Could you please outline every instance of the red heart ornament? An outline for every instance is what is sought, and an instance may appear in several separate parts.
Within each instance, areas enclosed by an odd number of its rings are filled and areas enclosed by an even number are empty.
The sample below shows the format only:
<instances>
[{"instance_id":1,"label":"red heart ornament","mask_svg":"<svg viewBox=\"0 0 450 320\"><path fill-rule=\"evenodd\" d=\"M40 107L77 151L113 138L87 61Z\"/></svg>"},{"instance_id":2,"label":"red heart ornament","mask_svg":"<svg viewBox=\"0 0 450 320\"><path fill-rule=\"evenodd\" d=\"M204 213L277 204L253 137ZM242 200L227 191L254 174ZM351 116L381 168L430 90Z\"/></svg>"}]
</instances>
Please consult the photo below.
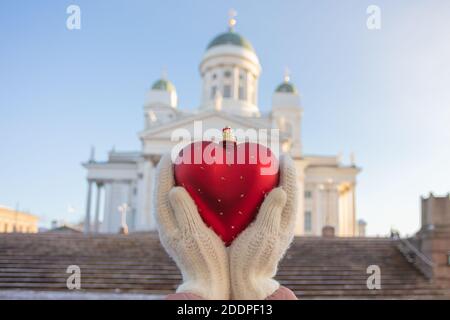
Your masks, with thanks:
<instances>
[{"instance_id":1,"label":"red heart ornament","mask_svg":"<svg viewBox=\"0 0 450 320\"><path fill-rule=\"evenodd\" d=\"M214 230L228 246L254 219L266 195L274 188L278 186L279 180L279 166L278 161L271 150L259 144L249 142L240 144L228 141L219 143L200 141L191 144L182 149L175 162L174 168L176 185L184 187L193 199L204 222Z\"/></svg>"}]
</instances>

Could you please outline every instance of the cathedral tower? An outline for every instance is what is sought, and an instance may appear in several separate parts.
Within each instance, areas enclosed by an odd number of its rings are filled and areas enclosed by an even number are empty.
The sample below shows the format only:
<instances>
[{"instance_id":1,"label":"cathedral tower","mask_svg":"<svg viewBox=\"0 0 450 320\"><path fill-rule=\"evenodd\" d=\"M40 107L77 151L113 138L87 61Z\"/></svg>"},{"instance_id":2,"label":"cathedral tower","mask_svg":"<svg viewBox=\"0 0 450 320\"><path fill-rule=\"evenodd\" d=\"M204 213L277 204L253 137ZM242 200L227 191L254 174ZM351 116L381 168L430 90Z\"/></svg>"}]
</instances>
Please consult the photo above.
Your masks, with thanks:
<instances>
[{"instance_id":1,"label":"cathedral tower","mask_svg":"<svg viewBox=\"0 0 450 320\"><path fill-rule=\"evenodd\" d=\"M167 79L164 74L163 77L153 83L147 94L147 98L144 106L145 122L145 127L146 129L174 120L176 115L177 101L177 96L176 89L172 82Z\"/></svg>"},{"instance_id":2,"label":"cathedral tower","mask_svg":"<svg viewBox=\"0 0 450 320\"><path fill-rule=\"evenodd\" d=\"M257 106L257 97L258 81L261 71L259 60L251 43L234 31L234 27L236 22L233 14L229 21L229 30L217 36L210 42L199 66L201 76L203 81L202 90L202 98L200 109L214 109L232 113L243 116L259 116L259 110Z\"/></svg>"},{"instance_id":3,"label":"cathedral tower","mask_svg":"<svg viewBox=\"0 0 450 320\"><path fill-rule=\"evenodd\" d=\"M282 146L283 151L290 152L292 157L301 157L301 128L302 108L300 102L300 98L297 88L290 82L290 78L286 71L284 80L276 89L272 98L272 125L280 130L280 133L287 138Z\"/></svg>"}]
</instances>

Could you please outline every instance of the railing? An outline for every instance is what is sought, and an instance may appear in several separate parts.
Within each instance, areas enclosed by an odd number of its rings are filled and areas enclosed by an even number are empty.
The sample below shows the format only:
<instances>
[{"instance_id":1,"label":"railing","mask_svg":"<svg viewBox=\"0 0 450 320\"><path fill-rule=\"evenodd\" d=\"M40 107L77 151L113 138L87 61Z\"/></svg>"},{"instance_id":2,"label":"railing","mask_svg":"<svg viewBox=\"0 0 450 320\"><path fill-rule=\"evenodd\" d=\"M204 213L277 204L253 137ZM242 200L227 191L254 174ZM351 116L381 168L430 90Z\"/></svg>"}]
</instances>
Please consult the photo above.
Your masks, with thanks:
<instances>
[{"instance_id":1,"label":"railing","mask_svg":"<svg viewBox=\"0 0 450 320\"><path fill-rule=\"evenodd\" d=\"M397 238L397 247L401 253L405 256L405 258L417 268L427 279L431 279L433 275L433 269L434 263L426 256L421 252L413 245L411 243L408 239Z\"/></svg>"}]
</instances>

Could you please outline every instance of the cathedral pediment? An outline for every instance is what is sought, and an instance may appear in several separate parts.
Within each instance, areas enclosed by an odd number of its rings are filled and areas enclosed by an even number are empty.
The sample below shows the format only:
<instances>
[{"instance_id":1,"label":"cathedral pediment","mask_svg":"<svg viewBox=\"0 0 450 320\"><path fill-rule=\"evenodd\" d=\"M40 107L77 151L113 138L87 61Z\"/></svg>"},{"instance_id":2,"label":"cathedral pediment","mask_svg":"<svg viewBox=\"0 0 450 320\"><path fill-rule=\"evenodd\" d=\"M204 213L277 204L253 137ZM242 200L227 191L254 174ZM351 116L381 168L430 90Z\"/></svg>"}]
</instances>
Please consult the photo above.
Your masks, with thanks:
<instances>
[{"instance_id":1,"label":"cathedral pediment","mask_svg":"<svg viewBox=\"0 0 450 320\"><path fill-rule=\"evenodd\" d=\"M270 122L266 120L266 125L263 125L264 121L261 121L262 119L255 120L255 119L237 116L228 113L217 111L206 111L197 114L187 115L167 123L159 125L141 132L140 135L141 140L145 141L154 140L170 140L175 130L185 130L193 135L199 130L203 132L209 129L214 129L221 130L224 126L229 126L236 130L237 129L247 130L248 129L266 129L270 128Z\"/></svg>"}]
</instances>

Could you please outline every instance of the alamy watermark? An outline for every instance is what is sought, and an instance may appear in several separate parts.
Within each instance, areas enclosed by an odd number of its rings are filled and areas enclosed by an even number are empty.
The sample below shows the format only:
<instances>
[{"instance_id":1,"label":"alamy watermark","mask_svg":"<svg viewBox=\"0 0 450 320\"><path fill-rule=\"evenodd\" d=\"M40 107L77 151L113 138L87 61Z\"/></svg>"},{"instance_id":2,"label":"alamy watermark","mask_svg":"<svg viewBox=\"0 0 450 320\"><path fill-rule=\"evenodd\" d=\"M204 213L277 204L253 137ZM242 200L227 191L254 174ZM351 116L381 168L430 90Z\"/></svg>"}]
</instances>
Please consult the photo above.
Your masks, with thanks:
<instances>
[{"instance_id":1,"label":"alamy watermark","mask_svg":"<svg viewBox=\"0 0 450 320\"><path fill-rule=\"evenodd\" d=\"M379 6L375 5L369 5L366 10L366 12L368 15L366 22L366 25L369 30L380 30L381 28L381 10Z\"/></svg>"},{"instance_id":2,"label":"alamy watermark","mask_svg":"<svg viewBox=\"0 0 450 320\"><path fill-rule=\"evenodd\" d=\"M369 265L366 270L366 273L371 275L367 278L366 285L369 290L380 290L381 288L381 268L377 265Z\"/></svg>"},{"instance_id":3,"label":"alamy watermark","mask_svg":"<svg viewBox=\"0 0 450 320\"><path fill-rule=\"evenodd\" d=\"M80 290L81 288L81 268L77 265L71 265L67 267L66 273L68 273L71 275L67 278L66 282L66 285L69 290Z\"/></svg>"},{"instance_id":4,"label":"alamy watermark","mask_svg":"<svg viewBox=\"0 0 450 320\"><path fill-rule=\"evenodd\" d=\"M81 28L81 10L79 6L77 5L72 5L74 4L67 6L66 13L69 15L66 20L66 26L68 30L80 30Z\"/></svg>"}]
</instances>

